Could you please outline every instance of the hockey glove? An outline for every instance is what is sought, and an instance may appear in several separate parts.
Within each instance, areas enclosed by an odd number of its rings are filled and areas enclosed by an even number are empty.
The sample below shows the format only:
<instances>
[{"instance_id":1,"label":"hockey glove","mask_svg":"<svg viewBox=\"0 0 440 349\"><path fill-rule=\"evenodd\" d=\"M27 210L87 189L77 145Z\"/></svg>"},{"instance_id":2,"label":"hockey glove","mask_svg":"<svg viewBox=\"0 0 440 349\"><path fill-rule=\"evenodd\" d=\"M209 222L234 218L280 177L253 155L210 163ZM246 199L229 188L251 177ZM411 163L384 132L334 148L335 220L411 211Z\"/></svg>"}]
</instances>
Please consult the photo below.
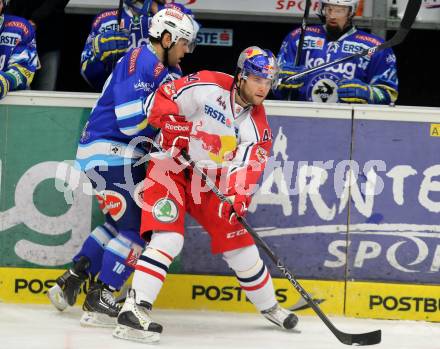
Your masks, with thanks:
<instances>
[{"instance_id":1,"label":"hockey glove","mask_svg":"<svg viewBox=\"0 0 440 349\"><path fill-rule=\"evenodd\" d=\"M219 211L218 213L219 217L226 219L232 225L238 223L237 217L243 217L247 213L248 207L251 201L251 195L246 195L236 194L227 198L231 201L229 202L221 202L219 206Z\"/></svg>"},{"instance_id":2,"label":"hockey glove","mask_svg":"<svg viewBox=\"0 0 440 349\"><path fill-rule=\"evenodd\" d=\"M365 83L358 79L352 79L350 80L342 80L338 82L338 92L339 102L348 103L375 104L387 104L391 101L390 94L379 87Z\"/></svg>"},{"instance_id":3,"label":"hockey glove","mask_svg":"<svg viewBox=\"0 0 440 349\"><path fill-rule=\"evenodd\" d=\"M97 35L93 40L93 53L96 59L104 62L110 57L114 58L118 58L126 52L129 45L129 35L125 32L120 32L111 30Z\"/></svg>"},{"instance_id":4,"label":"hockey glove","mask_svg":"<svg viewBox=\"0 0 440 349\"><path fill-rule=\"evenodd\" d=\"M291 64L284 64L280 69L279 76L280 82L277 87L280 90L295 90L301 88L304 84L304 77L299 78L295 80L286 81L291 77L305 70L305 66L295 66Z\"/></svg>"},{"instance_id":5,"label":"hockey glove","mask_svg":"<svg viewBox=\"0 0 440 349\"><path fill-rule=\"evenodd\" d=\"M164 115L161 119L161 131L159 139L159 143L163 151L170 151L171 155L175 157L179 156L182 150L188 151L191 129L192 131L192 122L186 121L184 116L172 115Z\"/></svg>"},{"instance_id":6,"label":"hockey glove","mask_svg":"<svg viewBox=\"0 0 440 349\"><path fill-rule=\"evenodd\" d=\"M9 81L7 78L5 73L1 71L0 72L0 99L1 99L6 96L6 95L9 91Z\"/></svg>"}]
</instances>

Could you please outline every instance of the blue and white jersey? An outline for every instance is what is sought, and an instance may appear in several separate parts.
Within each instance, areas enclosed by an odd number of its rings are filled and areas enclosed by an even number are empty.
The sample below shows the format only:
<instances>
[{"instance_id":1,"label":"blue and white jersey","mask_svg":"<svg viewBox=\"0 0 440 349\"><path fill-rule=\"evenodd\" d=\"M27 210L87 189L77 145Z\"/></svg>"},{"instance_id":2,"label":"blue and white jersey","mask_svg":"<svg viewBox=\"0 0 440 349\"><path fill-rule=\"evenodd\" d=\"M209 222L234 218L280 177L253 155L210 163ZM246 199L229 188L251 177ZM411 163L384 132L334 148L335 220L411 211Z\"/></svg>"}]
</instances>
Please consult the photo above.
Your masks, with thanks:
<instances>
[{"instance_id":1,"label":"blue and white jersey","mask_svg":"<svg viewBox=\"0 0 440 349\"><path fill-rule=\"evenodd\" d=\"M9 82L9 90L19 90L26 89L31 83L38 65L38 58L35 39L35 32L31 24L25 19L20 17L9 15L2 15L0 18L0 70L6 73L5 77Z\"/></svg>"},{"instance_id":2,"label":"blue and white jersey","mask_svg":"<svg viewBox=\"0 0 440 349\"><path fill-rule=\"evenodd\" d=\"M77 150L77 163L83 171L99 165L118 166L134 162L145 154L145 150L140 143L135 147L128 146L131 140L138 136L154 138L158 130L148 125L143 109L143 101L162 84L173 79L168 70L160 61L154 52L154 48L149 44L131 50L118 62L113 72L106 82L101 95L91 113L82 133Z\"/></svg>"},{"instance_id":3,"label":"blue and white jersey","mask_svg":"<svg viewBox=\"0 0 440 349\"><path fill-rule=\"evenodd\" d=\"M107 10L100 13L96 16L93 22L91 31L86 41L81 57L81 73L88 82L92 86L98 90L101 90L104 83L111 72L115 63L110 60L105 63L101 61L94 59L92 44L95 37L100 34L110 30L114 31L123 30L129 32L129 50L140 46L148 42L148 38L149 16L134 16L128 8L124 5L121 17L121 28L119 28L118 21L118 10Z\"/></svg>"},{"instance_id":4,"label":"blue and white jersey","mask_svg":"<svg viewBox=\"0 0 440 349\"><path fill-rule=\"evenodd\" d=\"M148 30L151 17L143 15L139 16L133 15L130 9L124 3L123 11L121 17L121 26L119 29L118 20L118 10L106 10L97 15L94 20L91 31L86 41L85 46L81 55L81 74L88 83L98 91L101 91L106 80L111 73L116 62L110 60L103 62L94 58L93 51L93 41L96 36L107 31L124 31L129 33L129 46L127 51L134 48L139 47L148 43ZM176 79L182 76L182 72L180 67L170 67L170 71Z\"/></svg>"},{"instance_id":5,"label":"blue and white jersey","mask_svg":"<svg viewBox=\"0 0 440 349\"><path fill-rule=\"evenodd\" d=\"M397 99L398 81L395 56L391 48L377 52L370 57L366 56L350 60L306 75L304 85L298 90L298 100L333 103L338 102L337 81L344 79L358 79L368 84L373 85L389 95L389 101L393 102ZM326 36L326 31L323 25L308 27L305 34L302 56L299 65L310 68L348 56L358 52L381 44L383 40L376 36L359 30L354 27L335 41L327 41ZM281 68L285 63L294 64L300 35L300 29L296 29L287 35L283 42L278 55L278 62ZM284 98L282 91L276 91L277 97Z\"/></svg>"}]
</instances>

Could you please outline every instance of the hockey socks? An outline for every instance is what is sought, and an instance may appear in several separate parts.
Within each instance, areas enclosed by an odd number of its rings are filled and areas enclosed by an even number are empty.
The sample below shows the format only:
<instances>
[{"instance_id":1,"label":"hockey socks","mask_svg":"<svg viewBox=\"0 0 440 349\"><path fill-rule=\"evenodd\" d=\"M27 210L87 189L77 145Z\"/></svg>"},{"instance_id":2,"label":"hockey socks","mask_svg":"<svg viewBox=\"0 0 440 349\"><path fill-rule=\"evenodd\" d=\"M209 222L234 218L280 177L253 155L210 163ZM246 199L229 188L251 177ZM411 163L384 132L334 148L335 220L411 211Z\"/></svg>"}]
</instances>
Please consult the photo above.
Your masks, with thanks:
<instances>
[{"instance_id":1,"label":"hockey socks","mask_svg":"<svg viewBox=\"0 0 440 349\"><path fill-rule=\"evenodd\" d=\"M252 245L247 247L225 252L223 254L223 258L228 264L230 268L234 271L239 282L242 288L245 292L248 298L256 307L259 311L263 311L272 307L277 303L271 277L266 267L260 257L256 246Z\"/></svg>"},{"instance_id":2,"label":"hockey socks","mask_svg":"<svg viewBox=\"0 0 440 349\"><path fill-rule=\"evenodd\" d=\"M78 261L81 256L85 256L90 260L90 264L86 271L88 273L90 273L94 276L100 271L102 263L102 259L105 247L110 240L116 235L114 229L110 225L106 223L102 225L95 228L84 242L79 253L73 258L74 264Z\"/></svg>"},{"instance_id":3,"label":"hockey socks","mask_svg":"<svg viewBox=\"0 0 440 349\"><path fill-rule=\"evenodd\" d=\"M277 302L275 297L275 293L271 277L266 267L260 258L257 263L250 269L246 271L236 271L236 275L241 287L245 292L247 297L255 306L260 311L264 311L274 306Z\"/></svg>"},{"instance_id":4,"label":"hockey socks","mask_svg":"<svg viewBox=\"0 0 440 349\"><path fill-rule=\"evenodd\" d=\"M180 252L183 246L183 237L180 233L166 232L155 232L153 235L149 245L138 259L135 269L132 286L136 293L136 303L143 301L153 304L157 296L160 291L167 274L170 266L173 260Z\"/></svg>"},{"instance_id":5,"label":"hockey socks","mask_svg":"<svg viewBox=\"0 0 440 349\"><path fill-rule=\"evenodd\" d=\"M163 251L148 247L140 257L135 268L136 272L133 278L133 287L137 292L136 302L146 301L152 304L154 303L166 277L169 267L174 258Z\"/></svg>"},{"instance_id":6,"label":"hockey socks","mask_svg":"<svg viewBox=\"0 0 440 349\"><path fill-rule=\"evenodd\" d=\"M105 248L102 260L102 265L99 277L98 279L115 290L119 290L132 273L138 257L142 251L142 247L133 242L129 239L119 233L116 237L110 240ZM137 234L134 231L133 234Z\"/></svg>"}]
</instances>

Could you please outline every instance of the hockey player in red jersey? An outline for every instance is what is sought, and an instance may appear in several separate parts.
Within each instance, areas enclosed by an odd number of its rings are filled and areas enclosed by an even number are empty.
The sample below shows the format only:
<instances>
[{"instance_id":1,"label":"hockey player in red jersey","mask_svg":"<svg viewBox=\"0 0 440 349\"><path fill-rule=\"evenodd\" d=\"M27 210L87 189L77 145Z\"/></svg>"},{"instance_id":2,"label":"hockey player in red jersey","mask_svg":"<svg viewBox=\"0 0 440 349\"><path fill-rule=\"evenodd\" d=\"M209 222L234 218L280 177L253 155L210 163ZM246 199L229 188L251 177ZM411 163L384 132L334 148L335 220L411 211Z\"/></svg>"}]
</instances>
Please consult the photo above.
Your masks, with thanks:
<instances>
[{"instance_id":1,"label":"hockey player in red jersey","mask_svg":"<svg viewBox=\"0 0 440 349\"><path fill-rule=\"evenodd\" d=\"M271 147L271 133L262 104L276 79L278 69L274 55L270 51L251 46L242 52L237 63L237 71L234 77L220 72L202 71L165 84L145 101L145 108L150 126L161 129L158 139L162 149L168 152L168 156L163 153L154 154L148 166L144 194L144 203L141 225L141 233L146 238L151 235L150 243L137 262L131 290L118 317L118 324L113 333L114 337L144 342L157 342L163 327L151 319L150 315L152 306L162 286L171 263L182 249L184 240L184 220L186 211L203 226L211 237L211 249L214 254L222 253L225 261L234 272L247 297L268 320L285 329L294 329L298 320L294 314L280 307L276 299L271 277L259 254L253 239L237 221L236 215L244 216L251 199L251 193L265 167ZM214 193L203 187L200 178L176 159L183 149L202 168L214 178L221 189L231 200L232 204L221 202Z\"/></svg>"}]
</instances>

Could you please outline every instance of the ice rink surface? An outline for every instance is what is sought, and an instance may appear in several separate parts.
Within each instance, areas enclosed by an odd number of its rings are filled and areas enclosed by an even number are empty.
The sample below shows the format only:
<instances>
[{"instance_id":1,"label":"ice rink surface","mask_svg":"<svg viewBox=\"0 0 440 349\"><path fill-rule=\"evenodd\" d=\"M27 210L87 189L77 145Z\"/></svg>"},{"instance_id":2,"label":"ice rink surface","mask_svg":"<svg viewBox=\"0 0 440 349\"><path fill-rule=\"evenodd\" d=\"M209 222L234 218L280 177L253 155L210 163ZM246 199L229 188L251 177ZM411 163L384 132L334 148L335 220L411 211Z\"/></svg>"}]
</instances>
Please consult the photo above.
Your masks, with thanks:
<instances>
[{"instance_id":1,"label":"ice rink surface","mask_svg":"<svg viewBox=\"0 0 440 349\"><path fill-rule=\"evenodd\" d=\"M155 310L153 314L155 320L165 327L159 344L151 345L125 341L113 338L111 329L83 328L78 324L82 311L77 307L60 313L48 305L21 305L0 303L0 349L116 349L145 348L168 349L205 348L231 349L235 348L294 349L320 349L349 348L337 340L318 317L301 317L296 333L286 332L278 329L258 314L251 314L220 312L183 311ZM372 320L332 317L332 322L342 331L353 333L382 329L382 343L368 348L405 349L440 349L440 324L423 322Z\"/></svg>"}]
</instances>

